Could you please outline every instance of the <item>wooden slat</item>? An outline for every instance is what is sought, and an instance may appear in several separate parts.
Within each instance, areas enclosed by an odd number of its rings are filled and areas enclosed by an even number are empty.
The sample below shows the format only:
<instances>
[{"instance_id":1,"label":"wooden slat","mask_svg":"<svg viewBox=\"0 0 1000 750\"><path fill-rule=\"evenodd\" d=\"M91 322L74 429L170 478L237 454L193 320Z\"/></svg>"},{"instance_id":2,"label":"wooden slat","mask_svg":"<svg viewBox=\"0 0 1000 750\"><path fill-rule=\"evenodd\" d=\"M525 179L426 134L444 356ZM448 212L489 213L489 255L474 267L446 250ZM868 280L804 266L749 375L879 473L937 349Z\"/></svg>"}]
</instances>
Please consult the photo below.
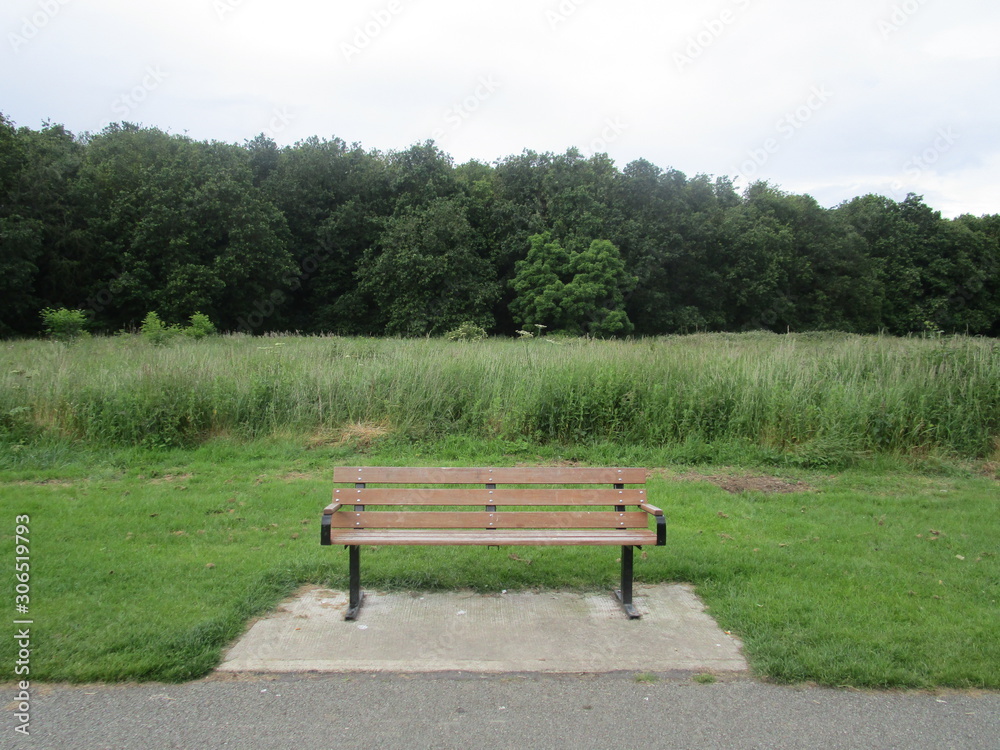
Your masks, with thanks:
<instances>
[{"instance_id":1,"label":"wooden slat","mask_svg":"<svg viewBox=\"0 0 1000 750\"><path fill-rule=\"evenodd\" d=\"M643 468L563 467L506 467L484 468L462 467L335 467L333 480L338 483L470 484L644 484L646 472Z\"/></svg>"},{"instance_id":2,"label":"wooden slat","mask_svg":"<svg viewBox=\"0 0 1000 750\"><path fill-rule=\"evenodd\" d=\"M590 489L512 489L428 488L405 489L401 488L344 488L333 490L333 502L348 505L384 505L485 506L489 505L524 506L536 506L639 505L646 502L646 490L636 489L617 490L612 488Z\"/></svg>"},{"instance_id":3,"label":"wooden slat","mask_svg":"<svg viewBox=\"0 0 1000 750\"><path fill-rule=\"evenodd\" d=\"M341 503L335 502L329 505L324 509L323 514L325 515L329 515L338 511L341 507Z\"/></svg>"},{"instance_id":4,"label":"wooden slat","mask_svg":"<svg viewBox=\"0 0 1000 750\"><path fill-rule=\"evenodd\" d=\"M640 509L655 516L663 516L663 512L660 508L650 505L646 503L640 503Z\"/></svg>"},{"instance_id":5,"label":"wooden slat","mask_svg":"<svg viewBox=\"0 0 1000 750\"><path fill-rule=\"evenodd\" d=\"M342 510L332 515L331 524L332 528L423 529L609 529L647 528L649 516L642 512L583 512L569 511L545 512L435 512L431 511L413 512L357 512Z\"/></svg>"},{"instance_id":6,"label":"wooden slat","mask_svg":"<svg viewBox=\"0 0 1000 750\"><path fill-rule=\"evenodd\" d=\"M337 545L365 545L386 546L409 545L447 546L451 545L534 546L579 545L590 546L633 545L656 545L656 532L641 530L572 531L500 529L495 531L441 531L429 530L395 531L333 529L330 543Z\"/></svg>"}]
</instances>

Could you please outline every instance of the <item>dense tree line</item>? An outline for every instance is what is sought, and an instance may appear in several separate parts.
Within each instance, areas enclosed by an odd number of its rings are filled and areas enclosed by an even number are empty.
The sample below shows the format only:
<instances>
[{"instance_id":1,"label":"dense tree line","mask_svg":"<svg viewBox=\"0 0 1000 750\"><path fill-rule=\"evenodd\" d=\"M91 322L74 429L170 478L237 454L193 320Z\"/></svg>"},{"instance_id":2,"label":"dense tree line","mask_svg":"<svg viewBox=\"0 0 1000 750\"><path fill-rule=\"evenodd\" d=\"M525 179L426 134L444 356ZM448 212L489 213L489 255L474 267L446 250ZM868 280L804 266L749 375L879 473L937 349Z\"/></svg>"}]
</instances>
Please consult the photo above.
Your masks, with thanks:
<instances>
[{"instance_id":1,"label":"dense tree line","mask_svg":"<svg viewBox=\"0 0 1000 750\"><path fill-rule=\"evenodd\" d=\"M752 329L910 333L929 329L1000 336L1000 215L944 219L914 194L900 202L870 194L827 210L807 195L791 195L761 181L738 193L728 179L686 175L639 159L619 170L605 154L585 158L573 148L560 155L527 151L489 165L477 162L457 165L431 141L389 154L315 137L281 149L264 134L242 145L200 141L126 123L78 138L59 125L20 129L0 114L0 336L37 334L42 308L84 309L94 330L110 332L135 326L152 310L170 324L204 312L222 330L418 335L442 333L468 321L501 335L534 326L596 336Z\"/></svg>"}]
</instances>

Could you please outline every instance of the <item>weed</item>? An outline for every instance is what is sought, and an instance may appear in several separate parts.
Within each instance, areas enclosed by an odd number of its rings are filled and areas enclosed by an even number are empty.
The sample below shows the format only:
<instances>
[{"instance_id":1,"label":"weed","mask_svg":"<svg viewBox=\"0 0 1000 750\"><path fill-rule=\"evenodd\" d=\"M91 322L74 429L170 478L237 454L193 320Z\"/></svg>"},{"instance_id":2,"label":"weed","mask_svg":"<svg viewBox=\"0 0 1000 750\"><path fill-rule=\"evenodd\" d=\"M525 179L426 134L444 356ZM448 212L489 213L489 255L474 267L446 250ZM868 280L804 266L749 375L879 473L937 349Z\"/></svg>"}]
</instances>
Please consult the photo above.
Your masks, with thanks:
<instances>
[{"instance_id":1,"label":"weed","mask_svg":"<svg viewBox=\"0 0 1000 750\"><path fill-rule=\"evenodd\" d=\"M451 341L480 341L487 339L487 333L485 329L471 322L465 322L456 328L446 333L446 338Z\"/></svg>"}]
</instances>

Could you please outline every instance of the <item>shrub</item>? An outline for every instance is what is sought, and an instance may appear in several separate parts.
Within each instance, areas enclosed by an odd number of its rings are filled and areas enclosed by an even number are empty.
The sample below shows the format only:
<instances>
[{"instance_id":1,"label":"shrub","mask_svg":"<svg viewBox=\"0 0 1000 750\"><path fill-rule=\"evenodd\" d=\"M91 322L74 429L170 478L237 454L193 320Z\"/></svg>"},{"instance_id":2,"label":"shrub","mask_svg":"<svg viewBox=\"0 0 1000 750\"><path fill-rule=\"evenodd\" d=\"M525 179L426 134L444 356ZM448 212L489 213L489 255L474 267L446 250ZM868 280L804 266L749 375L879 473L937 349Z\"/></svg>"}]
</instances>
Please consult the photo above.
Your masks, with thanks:
<instances>
[{"instance_id":1,"label":"shrub","mask_svg":"<svg viewBox=\"0 0 1000 750\"><path fill-rule=\"evenodd\" d=\"M162 321L156 312L152 311L146 315L140 328L140 332L144 339L154 345L161 346L167 343L181 331L177 326L168 325Z\"/></svg>"},{"instance_id":2,"label":"shrub","mask_svg":"<svg viewBox=\"0 0 1000 750\"><path fill-rule=\"evenodd\" d=\"M190 325L183 330L184 334L194 339L200 339L215 333L216 329L214 325L208 316L199 312L195 312L190 318Z\"/></svg>"},{"instance_id":3,"label":"shrub","mask_svg":"<svg viewBox=\"0 0 1000 750\"><path fill-rule=\"evenodd\" d=\"M66 341L89 335L85 329L87 322L87 317L85 312L81 310L71 310L64 308L55 309L51 308L46 308L40 311L46 334L52 338L58 340Z\"/></svg>"},{"instance_id":4,"label":"shrub","mask_svg":"<svg viewBox=\"0 0 1000 750\"><path fill-rule=\"evenodd\" d=\"M487 333L485 329L472 322L467 321L463 323L456 328L446 333L446 337L452 341L478 341L487 339Z\"/></svg>"}]
</instances>

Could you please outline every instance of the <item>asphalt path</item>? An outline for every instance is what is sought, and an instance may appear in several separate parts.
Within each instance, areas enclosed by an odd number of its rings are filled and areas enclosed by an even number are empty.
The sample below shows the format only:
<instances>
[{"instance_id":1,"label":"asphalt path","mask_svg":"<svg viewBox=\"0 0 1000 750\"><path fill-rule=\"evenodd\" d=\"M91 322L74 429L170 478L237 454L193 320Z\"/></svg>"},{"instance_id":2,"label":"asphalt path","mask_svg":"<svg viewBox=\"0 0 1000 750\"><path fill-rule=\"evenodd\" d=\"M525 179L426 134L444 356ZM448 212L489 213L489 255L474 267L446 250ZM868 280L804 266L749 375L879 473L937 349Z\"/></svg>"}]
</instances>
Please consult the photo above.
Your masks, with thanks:
<instances>
[{"instance_id":1,"label":"asphalt path","mask_svg":"<svg viewBox=\"0 0 1000 750\"><path fill-rule=\"evenodd\" d=\"M607 748L634 747L720 749L853 748L868 750L908 748L1000 750L1000 694L989 692L881 692L767 685L745 677L723 679L710 685L694 681L692 673L561 675L447 673L443 674L324 674L224 675L181 685L148 684L121 686L31 686L29 737L15 732L16 687L3 687L5 714L0 747L63 750L135 750L232 748L243 750L362 748Z\"/></svg>"}]
</instances>

